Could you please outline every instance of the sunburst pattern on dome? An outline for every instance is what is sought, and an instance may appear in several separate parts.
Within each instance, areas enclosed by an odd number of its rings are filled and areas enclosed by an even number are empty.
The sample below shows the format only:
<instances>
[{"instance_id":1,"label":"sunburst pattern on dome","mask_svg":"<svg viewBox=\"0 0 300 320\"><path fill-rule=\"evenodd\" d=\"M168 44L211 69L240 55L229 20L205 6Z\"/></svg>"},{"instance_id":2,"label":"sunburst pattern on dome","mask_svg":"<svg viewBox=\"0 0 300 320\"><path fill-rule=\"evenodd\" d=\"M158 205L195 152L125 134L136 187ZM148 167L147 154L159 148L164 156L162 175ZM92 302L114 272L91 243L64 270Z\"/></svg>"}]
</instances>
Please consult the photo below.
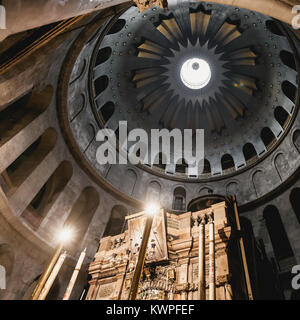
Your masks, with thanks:
<instances>
[{"instance_id":1,"label":"sunburst pattern on dome","mask_svg":"<svg viewBox=\"0 0 300 320\"><path fill-rule=\"evenodd\" d=\"M133 78L137 91L138 100L142 103L144 110L152 114L160 110L159 121L166 128L206 128L219 134L226 125L224 119L229 118L237 119L244 116L247 107L244 100L245 95L252 96L254 91L257 90L255 75L255 61L257 57L250 47L245 47L237 44L242 36L242 31L235 25L224 20L214 20L211 15L201 12L180 11L180 15L175 11L172 16L161 20L156 27L162 37L153 36L146 39L138 46L137 62ZM211 69L211 79L202 87L196 90L185 85L180 76L182 66L187 60L195 58L207 61Z\"/></svg>"}]
</instances>

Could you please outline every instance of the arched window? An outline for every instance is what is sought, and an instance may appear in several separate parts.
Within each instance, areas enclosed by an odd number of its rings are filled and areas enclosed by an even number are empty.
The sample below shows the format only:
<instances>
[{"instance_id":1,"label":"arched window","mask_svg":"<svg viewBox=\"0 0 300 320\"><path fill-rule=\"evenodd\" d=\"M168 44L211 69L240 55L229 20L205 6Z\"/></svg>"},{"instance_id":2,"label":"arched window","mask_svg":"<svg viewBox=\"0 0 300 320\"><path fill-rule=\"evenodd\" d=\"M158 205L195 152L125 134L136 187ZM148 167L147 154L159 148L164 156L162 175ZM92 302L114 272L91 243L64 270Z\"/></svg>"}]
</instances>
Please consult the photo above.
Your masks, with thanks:
<instances>
[{"instance_id":1,"label":"arched window","mask_svg":"<svg viewBox=\"0 0 300 320\"><path fill-rule=\"evenodd\" d=\"M261 134L261 138L266 148L270 147L269 145L275 141L276 141L276 139L273 133L270 129L271 128L266 127L262 129Z\"/></svg>"},{"instance_id":2,"label":"arched window","mask_svg":"<svg viewBox=\"0 0 300 320\"><path fill-rule=\"evenodd\" d=\"M287 80L282 83L282 90L286 97L290 99L291 102L295 103L297 89L294 84L293 84Z\"/></svg>"},{"instance_id":3,"label":"arched window","mask_svg":"<svg viewBox=\"0 0 300 320\"><path fill-rule=\"evenodd\" d=\"M123 206L121 205L117 205L112 208L110 218L106 226L106 228L103 235L104 237L117 235L125 231L125 217L128 213L127 209Z\"/></svg>"},{"instance_id":4,"label":"arched window","mask_svg":"<svg viewBox=\"0 0 300 320\"><path fill-rule=\"evenodd\" d=\"M97 209L100 201L98 193L93 187L86 187L81 193L74 204L70 213L64 225L66 227L70 228L74 235L70 244L70 248L74 254L74 249L77 249L79 244L81 243Z\"/></svg>"},{"instance_id":5,"label":"arched window","mask_svg":"<svg viewBox=\"0 0 300 320\"><path fill-rule=\"evenodd\" d=\"M181 187L177 187L174 191L173 202L173 210L184 211L186 206L186 193L185 189Z\"/></svg>"},{"instance_id":6,"label":"arched window","mask_svg":"<svg viewBox=\"0 0 300 320\"><path fill-rule=\"evenodd\" d=\"M162 169L163 170L165 170L166 166L166 159L163 154L162 152L159 152L157 156L155 157L155 161L154 165Z\"/></svg>"},{"instance_id":7,"label":"arched window","mask_svg":"<svg viewBox=\"0 0 300 320\"><path fill-rule=\"evenodd\" d=\"M178 173L187 173L188 165L185 161L184 159L180 159L180 161L179 159L176 165L176 170L174 170Z\"/></svg>"},{"instance_id":8,"label":"arched window","mask_svg":"<svg viewBox=\"0 0 300 320\"><path fill-rule=\"evenodd\" d=\"M108 86L109 82L109 78L106 75L102 75L94 81L94 87L96 96L100 95Z\"/></svg>"},{"instance_id":9,"label":"arched window","mask_svg":"<svg viewBox=\"0 0 300 320\"><path fill-rule=\"evenodd\" d=\"M19 187L34 170L54 147L56 143L57 135L55 129L49 128L14 161L2 174L3 179L5 182L4 188L3 188L6 193Z\"/></svg>"},{"instance_id":10,"label":"arched window","mask_svg":"<svg viewBox=\"0 0 300 320\"><path fill-rule=\"evenodd\" d=\"M126 23L126 20L122 19L118 19L116 22L108 32L107 35L113 34L118 32L122 30Z\"/></svg>"},{"instance_id":11,"label":"arched window","mask_svg":"<svg viewBox=\"0 0 300 320\"><path fill-rule=\"evenodd\" d=\"M288 113L285 109L280 106L279 106L275 108L274 113L275 118L281 126L283 128L285 128L290 117Z\"/></svg>"},{"instance_id":12,"label":"arched window","mask_svg":"<svg viewBox=\"0 0 300 320\"><path fill-rule=\"evenodd\" d=\"M12 138L19 132L29 124L37 117L44 112L50 103L52 97L53 91L52 86L47 86L44 90L40 92L36 89L34 89L24 96L20 98L16 101L0 112L0 145L2 145L6 142Z\"/></svg>"},{"instance_id":13,"label":"arched window","mask_svg":"<svg viewBox=\"0 0 300 320\"><path fill-rule=\"evenodd\" d=\"M211 172L211 167L210 162L206 159L204 159L204 163L203 174L210 174Z\"/></svg>"},{"instance_id":14,"label":"arched window","mask_svg":"<svg viewBox=\"0 0 300 320\"><path fill-rule=\"evenodd\" d=\"M39 227L41 223L55 202L57 198L62 191L65 187L71 177L73 172L71 163L67 161L63 161L57 168L40 190L28 206L21 215L35 230Z\"/></svg>"},{"instance_id":15,"label":"arched window","mask_svg":"<svg viewBox=\"0 0 300 320\"><path fill-rule=\"evenodd\" d=\"M275 256L278 262L287 258L293 257L294 255L288 238L279 213L278 209L273 205L269 205L264 209L263 216L265 220L266 225L271 241Z\"/></svg>"},{"instance_id":16,"label":"arched window","mask_svg":"<svg viewBox=\"0 0 300 320\"><path fill-rule=\"evenodd\" d=\"M291 52L283 50L280 53L280 57L283 63L287 66L291 68L296 71L296 65L294 56Z\"/></svg>"},{"instance_id":17,"label":"arched window","mask_svg":"<svg viewBox=\"0 0 300 320\"><path fill-rule=\"evenodd\" d=\"M152 202L154 202L159 203L160 201L161 187L159 183L155 181L153 181L149 183L147 190L147 201Z\"/></svg>"},{"instance_id":18,"label":"arched window","mask_svg":"<svg viewBox=\"0 0 300 320\"><path fill-rule=\"evenodd\" d=\"M273 20L267 20L266 22L266 26L268 30L272 33L276 35L283 36L284 36L284 35L281 30L279 26L279 23Z\"/></svg>"},{"instance_id":19,"label":"arched window","mask_svg":"<svg viewBox=\"0 0 300 320\"><path fill-rule=\"evenodd\" d=\"M293 143L299 153L300 153L300 130L296 130L293 135Z\"/></svg>"},{"instance_id":20,"label":"arched window","mask_svg":"<svg viewBox=\"0 0 300 320\"><path fill-rule=\"evenodd\" d=\"M96 66L103 63L108 60L111 55L112 51L111 47L105 47L100 49L97 55L95 66L96 64Z\"/></svg>"},{"instance_id":21,"label":"arched window","mask_svg":"<svg viewBox=\"0 0 300 320\"><path fill-rule=\"evenodd\" d=\"M222 170L224 171L225 170L232 168L236 167L235 166L232 156L228 154L225 154L221 159Z\"/></svg>"},{"instance_id":22,"label":"arched window","mask_svg":"<svg viewBox=\"0 0 300 320\"><path fill-rule=\"evenodd\" d=\"M102 106L100 110L100 114L102 117L105 123L110 119L114 112L115 108L115 104L113 102L109 101Z\"/></svg>"},{"instance_id":23,"label":"arched window","mask_svg":"<svg viewBox=\"0 0 300 320\"><path fill-rule=\"evenodd\" d=\"M290 196L290 201L295 214L299 223L300 223L300 188L296 188L292 190Z\"/></svg>"},{"instance_id":24,"label":"arched window","mask_svg":"<svg viewBox=\"0 0 300 320\"><path fill-rule=\"evenodd\" d=\"M257 155L256 151L254 147L251 143L246 143L243 148L243 151L244 157L246 161L246 162L255 157L257 157Z\"/></svg>"}]
</instances>

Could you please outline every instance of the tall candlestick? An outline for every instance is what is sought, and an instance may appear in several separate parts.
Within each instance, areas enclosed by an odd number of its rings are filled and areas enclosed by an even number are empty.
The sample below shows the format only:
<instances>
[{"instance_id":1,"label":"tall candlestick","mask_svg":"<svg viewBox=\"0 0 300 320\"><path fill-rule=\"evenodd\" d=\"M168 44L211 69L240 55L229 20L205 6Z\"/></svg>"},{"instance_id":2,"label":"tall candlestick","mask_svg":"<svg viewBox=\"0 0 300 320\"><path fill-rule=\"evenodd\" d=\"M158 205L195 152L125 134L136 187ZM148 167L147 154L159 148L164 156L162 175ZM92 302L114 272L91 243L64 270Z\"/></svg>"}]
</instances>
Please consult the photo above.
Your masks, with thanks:
<instances>
[{"instance_id":1,"label":"tall candlestick","mask_svg":"<svg viewBox=\"0 0 300 320\"><path fill-rule=\"evenodd\" d=\"M58 272L59 272L66 257L66 252L65 252L60 255L60 256L52 271L41 292L38 298L38 300L45 300L45 299L51 288L57 276Z\"/></svg>"},{"instance_id":2,"label":"tall candlestick","mask_svg":"<svg viewBox=\"0 0 300 320\"><path fill-rule=\"evenodd\" d=\"M76 265L73 273L67 288L65 294L63 298L63 300L69 300L71 294L78 276L80 270L84 260L86 253L86 248L81 252L80 256Z\"/></svg>"}]
</instances>

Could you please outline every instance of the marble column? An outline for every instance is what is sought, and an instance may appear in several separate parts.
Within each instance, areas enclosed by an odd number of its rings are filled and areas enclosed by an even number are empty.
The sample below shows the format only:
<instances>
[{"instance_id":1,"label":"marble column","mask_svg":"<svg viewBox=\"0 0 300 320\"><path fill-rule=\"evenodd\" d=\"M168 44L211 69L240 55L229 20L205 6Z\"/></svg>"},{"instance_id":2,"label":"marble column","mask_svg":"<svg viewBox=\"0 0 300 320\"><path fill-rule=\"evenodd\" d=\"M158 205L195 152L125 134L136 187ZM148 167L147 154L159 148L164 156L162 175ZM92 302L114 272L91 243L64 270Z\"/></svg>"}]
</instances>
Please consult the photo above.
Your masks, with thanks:
<instances>
[{"instance_id":1,"label":"marble column","mask_svg":"<svg viewBox=\"0 0 300 320\"><path fill-rule=\"evenodd\" d=\"M213 214L212 213L209 217L209 300L215 300L216 298L216 290L215 285L216 281L215 276L215 234L214 227Z\"/></svg>"}]
</instances>

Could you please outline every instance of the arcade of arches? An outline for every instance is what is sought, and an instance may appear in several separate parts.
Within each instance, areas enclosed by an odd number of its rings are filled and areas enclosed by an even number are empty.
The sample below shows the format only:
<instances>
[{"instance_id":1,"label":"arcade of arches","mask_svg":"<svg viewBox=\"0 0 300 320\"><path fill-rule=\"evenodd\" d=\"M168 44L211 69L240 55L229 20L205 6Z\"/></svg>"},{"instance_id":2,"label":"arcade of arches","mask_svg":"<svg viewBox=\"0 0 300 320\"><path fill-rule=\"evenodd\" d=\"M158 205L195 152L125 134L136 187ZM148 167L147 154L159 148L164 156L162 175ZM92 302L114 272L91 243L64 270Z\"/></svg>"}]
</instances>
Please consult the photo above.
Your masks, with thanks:
<instances>
[{"instance_id":1,"label":"arcade of arches","mask_svg":"<svg viewBox=\"0 0 300 320\"><path fill-rule=\"evenodd\" d=\"M151 280L157 274L163 277L167 269L154 263L164 260L174 272L172 288L161 295L160 281L155 286L157 299L198 299L199 282L190 279L198 272L198 241L202 222L205 230L215 218L217 255L228 258L228 274L220 276L216 268L216 299L248 299L245 280L234 276L245 267L237 258L240 249L235 238L239 234L244 243L253 299L300 300L300 291L292 288L292 267L300 264L300 142L299 85L300 51L299 32L291 27L293 0L264 0L168 1L147 2L133 1L101 1L73 1L60 6L59 10L49 10L50 0L37 0L33 11L29 1L21 5L19 0L4 1L8 15L6 30L0 30L0 300L30 299L47 262L57 246L59 229L70 228L73 233L72 239L65 247L67 257L47 296L48 300L62 300L80 253L86 248L85 258L70 299L126 298L131 279L117 294L107 285L96 289L99 265L105 265L131 254L134 258L128 261L128 271L138 255L139 245L133 232L138 233L139 214L147 203L158 203L164 210L165 218L154 223L153 241L147 253L146 264L139 290L141 300L150 298ZM114 131L119 140L119 121L127 121L129 129L142 128L148 133L153 129L204 129L204 151L203 171L197 175L190 173L187 159L183 158L175 164L165 164L165 155L159 150L155 153L158 164L98 164L96 157L97 148L102 144L97 139L97 132L104 128ZM189 239L191 246L184 257L178 247L183 238ZM236 220L232 196L236 197L241 231ZM230 237L227 242L220 235L220 220L224 225L222 231ZM186 267L185 283L180 283L179 274ZM226 205L226 213L217 213L221 202ZM175 265L180 258L189 260L188 265ZM213 219L209 210L215 210Z\"/></svg>"}]
</instances>

